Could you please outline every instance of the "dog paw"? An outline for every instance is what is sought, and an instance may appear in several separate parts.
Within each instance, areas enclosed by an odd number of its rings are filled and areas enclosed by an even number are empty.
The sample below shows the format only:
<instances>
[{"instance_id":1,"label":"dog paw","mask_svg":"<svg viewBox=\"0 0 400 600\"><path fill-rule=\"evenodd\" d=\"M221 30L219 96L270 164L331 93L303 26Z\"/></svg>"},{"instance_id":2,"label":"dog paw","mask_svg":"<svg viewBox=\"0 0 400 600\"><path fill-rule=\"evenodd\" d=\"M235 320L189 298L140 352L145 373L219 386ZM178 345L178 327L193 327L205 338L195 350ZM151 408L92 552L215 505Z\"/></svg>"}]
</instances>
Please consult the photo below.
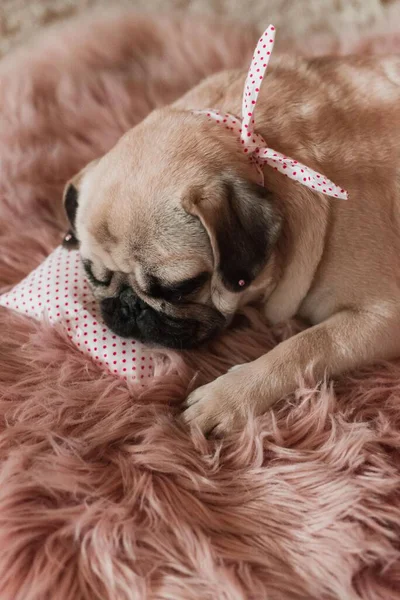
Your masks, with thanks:
<instances>
[{"instance_id":1,"label":"dog paw","mask_svg":"<svg viewBox=\"0 0 400 600\"><path fill-rule=\"evenodd\" d=\"M191 393L185 402L182 418L185 423L191 426L197 427L205 434L212 433L224 433L243 426L252 404L251 389L251 371L248 365L239 365L210 383L198 388Z\"/></svg>"}]
</instances>

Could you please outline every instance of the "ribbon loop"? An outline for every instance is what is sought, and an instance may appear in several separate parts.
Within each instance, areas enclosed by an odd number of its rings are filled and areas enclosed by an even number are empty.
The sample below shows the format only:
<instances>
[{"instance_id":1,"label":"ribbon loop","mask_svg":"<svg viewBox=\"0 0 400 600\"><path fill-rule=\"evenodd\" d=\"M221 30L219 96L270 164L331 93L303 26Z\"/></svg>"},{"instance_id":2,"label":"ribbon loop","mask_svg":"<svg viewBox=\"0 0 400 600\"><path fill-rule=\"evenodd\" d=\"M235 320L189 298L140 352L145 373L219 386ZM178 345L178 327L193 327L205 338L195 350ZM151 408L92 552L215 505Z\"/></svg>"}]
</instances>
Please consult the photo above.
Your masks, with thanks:
<instances>
[{"instance_id":1,"label":"ribbon loop","mask_svg":"<svg viewBox=\"0 0 400 600\"><path fill-rule=\"evenodd\" d=\"M275 38L275 30L274 26L270 25L260 38L257 44L246 79L242 101L242 128L241 139L246 142L246 137L250 138L252 136L255 121L253 115L264 76L271 56Z\"/></svg>"},{"instance_id":2,"label":"ribbon loop","mask_svg":"<svg viewBox=\"0 0 400 600\"><path fill-rule=\"evenodd\" d=\"M238 140L241 144L244 152L255 165L259 174L260 185L264 185L264 177L262 167L266 164L288 177L317 192L340 199L347 199L348 195L346 191L332 182L322 174L315 171L309 167L270 148L261 135L255 132L255 121L254 114L259 94L271 56L275 38L275 27L271 24L265 31L258 41L245 82L242 101L242 119L228 113L221 113L215 110L193 110L193 114L203 114L238 135Z\"/></svg>"}]
</instances>

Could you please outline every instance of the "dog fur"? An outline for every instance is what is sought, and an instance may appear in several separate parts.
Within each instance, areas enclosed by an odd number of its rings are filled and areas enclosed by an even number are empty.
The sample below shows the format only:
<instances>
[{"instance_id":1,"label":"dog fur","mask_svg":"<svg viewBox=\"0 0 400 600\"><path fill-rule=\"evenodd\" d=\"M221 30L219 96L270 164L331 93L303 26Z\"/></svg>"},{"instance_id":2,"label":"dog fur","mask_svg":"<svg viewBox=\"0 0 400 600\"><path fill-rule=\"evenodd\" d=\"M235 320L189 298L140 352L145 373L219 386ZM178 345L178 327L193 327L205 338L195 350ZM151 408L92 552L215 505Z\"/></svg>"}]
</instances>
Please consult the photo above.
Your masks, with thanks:
<instances>
[{"instance_id":1,"label":"dog fur","mask_svg":"<svg viewBox=\"0 0 400 600\"><path fill-rule=\"evenodd\" d=\"M400 217L400 59L396 57L291 59L286 57L272 62L256 108L256 128L270 146L324 174L349 192L348 202L319 195L265 166L265 190L256 184L257 174L232 133L190 110L212 108L239 115L245 71L230 71L211 76L171 106L157 111L124 135L110 152L90 165L66 187L66 195L76 192L76 220L72 221L84 260L90 261L95 283L94 290L100 302L116 302L129 288L129 302L141 302L139 310L159 320L143 333L145 342L185 344L188 338L198 344L229 324L237 309L262 297L267 319L276 324L296 315L308 321L311 327L281 344L257 360L238 367L192 393L186 401L183 420L206 431L224 432L240 424L251 409L257 415L295 389L299 375L311 363L319 379L327 372L334 376L379 359L390 359L400 354L400 281L397 275L400 249L399 221ZM187 296L170 301L152 292L151 283L154 279L163 286L176 287L203 274L207 279ZM243 292L236 284L243 272L247 287ZM109 324L122 335L128 333L117 327L110 317ZM170 327L175 331L167 339L164 332ZM112 303L112 319L117 311ZM192 327L188 337L186 324Z\"/></svg>"}]
</instances>

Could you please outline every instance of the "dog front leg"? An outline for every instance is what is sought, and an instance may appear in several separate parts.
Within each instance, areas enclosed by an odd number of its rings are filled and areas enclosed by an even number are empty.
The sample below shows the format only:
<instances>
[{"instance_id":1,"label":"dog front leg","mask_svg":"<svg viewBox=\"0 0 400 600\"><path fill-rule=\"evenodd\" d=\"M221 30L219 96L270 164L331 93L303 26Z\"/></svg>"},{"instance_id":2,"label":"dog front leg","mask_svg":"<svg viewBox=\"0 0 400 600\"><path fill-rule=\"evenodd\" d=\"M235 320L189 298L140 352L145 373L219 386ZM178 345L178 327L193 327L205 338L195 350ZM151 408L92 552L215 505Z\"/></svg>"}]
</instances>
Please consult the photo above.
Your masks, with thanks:
<instances>
[{"instance_id":1,"label":"dog front leg","mask_svg":"<svg viewBox=\"0 0 400 600\"><path fill-rule=\"evenodd\" d=\"M325 375L334 376L377 360L389 359L400 355L400 315L381 305L380 310L364 311L347 310L337 313L325 321L302 332L277 346L271 351L254 361L234 368L210 383L197 389L189 395L184 405L183 420L190 425L196 425L205 433L214 429L222 433L242 424L251 412L257 415L262 413L280 399L295 391L301 376L310 366L316 379L321 380Z\"/></svg>"}]
</instances>

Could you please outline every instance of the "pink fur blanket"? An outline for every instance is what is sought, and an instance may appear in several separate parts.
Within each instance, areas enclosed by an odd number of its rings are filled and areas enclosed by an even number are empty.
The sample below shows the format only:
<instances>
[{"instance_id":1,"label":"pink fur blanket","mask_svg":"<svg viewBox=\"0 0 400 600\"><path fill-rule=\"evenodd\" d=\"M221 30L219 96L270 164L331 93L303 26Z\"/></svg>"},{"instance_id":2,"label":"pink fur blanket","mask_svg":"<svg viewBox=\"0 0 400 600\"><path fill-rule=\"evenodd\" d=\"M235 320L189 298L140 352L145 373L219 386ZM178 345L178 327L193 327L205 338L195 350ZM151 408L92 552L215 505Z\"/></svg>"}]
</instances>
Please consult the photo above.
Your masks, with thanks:
<instances>
[{"instance_id":1,"label":"pink fur blanket","mask_svg":"<svg viewBox=\"0 0 400 600\"><path fill-rule=\"evenodd\" d=\"M249 418L246 429L223 440L208 440L184 430L174 417L190 386L217 376L231 365L253 359L293 332L294 323L270 330L254 308L248 308L232 330L201 352L160 354L157 359L160 376L143 387L116 379L85 358L57 328L41 325L0 309L0 600L138 600L147 599L170 600L389 600L400 598L400 362L379 365L318 386L310 379L301 383L297 392L260 419ZM65 226L60 197L64 181L93 157L106 151L127 128L134 125L155 107L170 101L213 70L247 63L256 37L252 31L211 22L142 17L127 14L102 16L56 29L38 42L9 56L0 65L0 284L2 291L22 278L60 242ZM372 42L356 40L357 48L373 48Z\"/></svg>"}]
</instances>

